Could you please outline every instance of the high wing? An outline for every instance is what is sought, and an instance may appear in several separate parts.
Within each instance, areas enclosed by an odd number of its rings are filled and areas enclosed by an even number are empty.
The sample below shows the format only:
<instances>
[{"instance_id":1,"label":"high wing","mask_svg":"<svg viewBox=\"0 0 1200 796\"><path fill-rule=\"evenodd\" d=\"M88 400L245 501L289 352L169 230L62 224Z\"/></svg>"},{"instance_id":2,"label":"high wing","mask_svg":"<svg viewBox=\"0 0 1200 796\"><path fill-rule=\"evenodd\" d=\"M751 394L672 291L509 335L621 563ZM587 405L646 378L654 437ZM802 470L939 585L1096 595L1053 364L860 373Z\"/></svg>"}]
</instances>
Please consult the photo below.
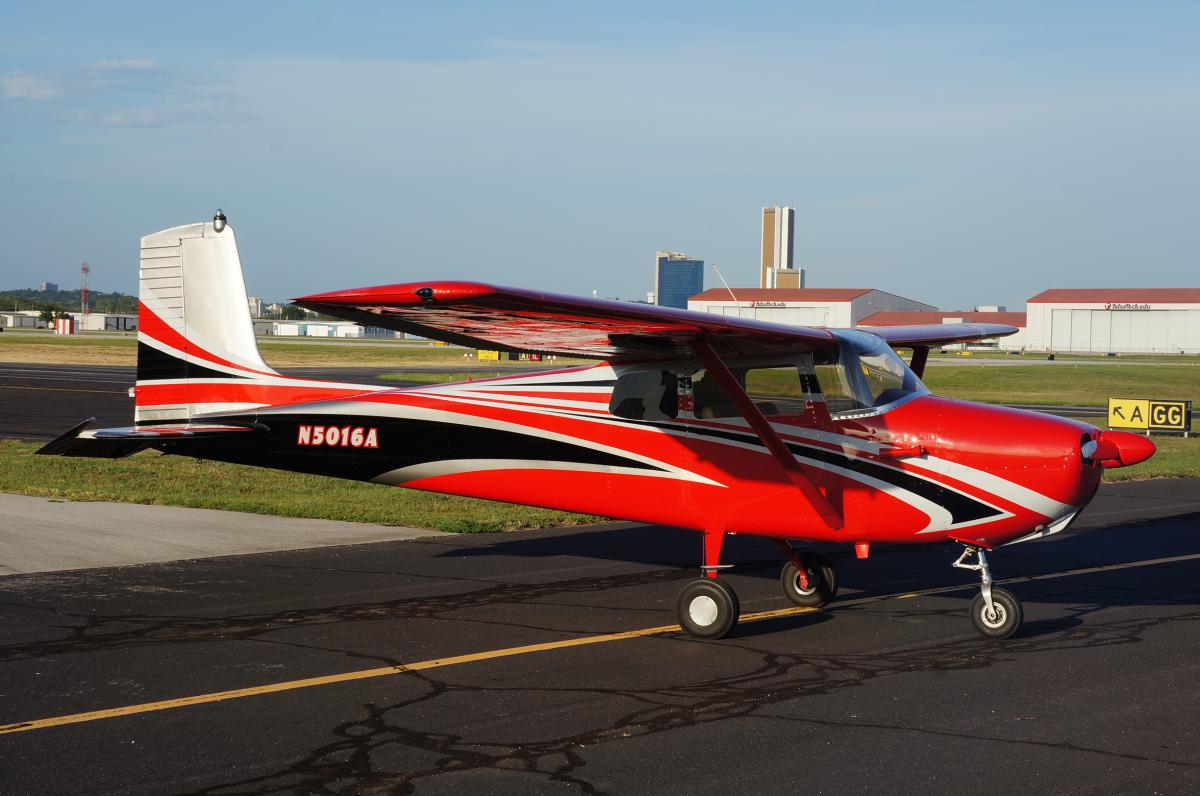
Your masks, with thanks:
<instances>
[{"instance_id":1,"label":"high wing","mask_svg":"<svg viewBox=\"0 0 1200 796\"><path fill-rule=\"evenodd\" d=\"M918 346L933 347L960 342L968 342L1010 335L1020 331L1017 327L1000 324L938 324L903 326L858 327L864 331L868 331L881 337L894 347L907 347Z\"/></svg>"},{"instance_id":2,"label":"high wing","mask_svg":"<svg viewBox=\"0 0 1200 796\"><path fill-rule=\"evenodd\" d=\"M812 350L836 345L836 337L826 329L783 325L627 302L576 297L469 282L423 282L354 289L313 295L293 300L299 306L369 326L388 328L461 345L491 350L551 354L600 359L693 358L692 343L703 339L723 356L738 356Z\"/></svg>"},{"instance_id":3,"label":"high wing","mask_svg":"<svg viewBox=\"0 0 1200 796\"><path fill-rule=\"evenodd\" d=\"M469 282L421 282L354 289L312 295L293 300L300 306L367 326L387 328L475 348L605 359L692 358L694 342L703 340L723 356L749 356L819 349L836 345L836 336L827 329L778 324L621 301L591 299ZM994 337L1017 332L1015 327L992 324L950 324L938 325L865 328L895 346L932 346Z\"/></svg>"}]
</instances>

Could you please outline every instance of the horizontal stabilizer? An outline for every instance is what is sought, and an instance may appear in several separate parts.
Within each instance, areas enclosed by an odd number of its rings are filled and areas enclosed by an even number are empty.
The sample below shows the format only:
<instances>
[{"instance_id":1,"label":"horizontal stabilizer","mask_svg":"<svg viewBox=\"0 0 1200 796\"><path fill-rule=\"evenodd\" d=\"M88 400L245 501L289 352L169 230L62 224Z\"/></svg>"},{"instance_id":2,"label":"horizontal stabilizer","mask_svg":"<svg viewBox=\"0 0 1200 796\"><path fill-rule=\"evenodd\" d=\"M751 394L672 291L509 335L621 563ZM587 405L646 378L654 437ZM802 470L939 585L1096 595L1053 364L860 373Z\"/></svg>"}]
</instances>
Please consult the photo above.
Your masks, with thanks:
<instances>
[{"instance_id":1,"label":"horizontal stabilizer","mask_svg":"<svg viewBox=\"0 0 1200 796\"><path fill-rule=\"evenodd\" d=\"M37 454L73 457L122 458L166 442L175 443L256 432L260 431L260 427L245 425L227 425L192 423L173 425L93 429L88 428L96 419L91 418L84 421L38 450Z\"/></svg>"}]
</instances>

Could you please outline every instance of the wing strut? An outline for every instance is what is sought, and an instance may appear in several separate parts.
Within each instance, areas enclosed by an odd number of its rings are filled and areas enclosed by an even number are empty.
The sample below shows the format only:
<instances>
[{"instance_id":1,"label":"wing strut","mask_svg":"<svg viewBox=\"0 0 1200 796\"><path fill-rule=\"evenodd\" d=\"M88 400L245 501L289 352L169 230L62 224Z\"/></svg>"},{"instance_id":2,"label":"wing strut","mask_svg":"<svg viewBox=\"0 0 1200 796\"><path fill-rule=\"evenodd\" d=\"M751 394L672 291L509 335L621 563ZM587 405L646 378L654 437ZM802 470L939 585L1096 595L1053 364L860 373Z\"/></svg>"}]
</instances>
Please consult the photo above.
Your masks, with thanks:
<instances>
[{"instance_id":1,"label":"wing strut","mask_svg":"<svg viewBox=\"0 0 1200 796\"><path fill-rule=\"evenodd\" d=\"M912 356L909 367L918 378L923 378L923 373L927 363L930 347L926 345L912 345Z\"/></svg>"},{"instance_id":2,"label":"wing strut","mask_svg":"<svg viewBox=\"0 0 1200 796\"><path fill-rule=\"evenodd\" d=\"M727 397L738 410L807 501L829 527L835 530L842 528L845 523L841 515L811 481L786 445L713 348L705 340L693 340L691 344L692 349Z\"/></svg>"}]
</instances>

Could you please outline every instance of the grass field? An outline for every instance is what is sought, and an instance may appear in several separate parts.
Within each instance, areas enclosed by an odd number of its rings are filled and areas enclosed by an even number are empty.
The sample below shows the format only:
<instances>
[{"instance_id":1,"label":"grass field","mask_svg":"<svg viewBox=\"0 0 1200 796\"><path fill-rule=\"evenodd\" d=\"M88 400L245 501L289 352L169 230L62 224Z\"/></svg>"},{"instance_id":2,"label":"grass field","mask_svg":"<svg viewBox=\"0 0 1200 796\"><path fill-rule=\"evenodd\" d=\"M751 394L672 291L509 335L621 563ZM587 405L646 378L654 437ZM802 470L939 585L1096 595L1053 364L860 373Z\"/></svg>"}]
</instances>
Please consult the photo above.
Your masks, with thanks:
<instances>
[{"instance_id":1,"label":"grass field","mask_svg":"<svg viewBox=\"0 0 1200 796\"><path fill-rule=\"evenodd\" d=\"M595 523L602 518L294 473L145 452L120 460L34 456L39 445L0 439L0 491L77 501L107 501L219 509L266 514L399 525L457 532L486 532Z\"/></svg>"},{"instance_id":2,"label":"grass field","mask_svg":"<svg viewBox=\"0 0 1200 796\"><path fill-rule=\"evenodd\" d=\"M925 371L924 382L934 393L960 399L993 403L1014 403L1068 406L1106 406L1109 397L1142 397L1158 399L1193 400L1200 408L1200 366L1184 365L1127 365L1062 364L1058 365L1021 365L986 367L974 366L948 366L930 367Z\"/></svg>"},{"instance_id":3,"label":"grass field","mask_svg":"<svg viewBox=\"0 0 1200 796\"><path fill-rule=\"evenodd\" d=\"M273 367L396 367L430 365L462 365L469 367L475 362L464 355L470 350L455 346L437 346L430 343L401 344L386 341L336 340L308 343L295 339L289 341L259 338L259 348L265 361ZM126 337L105 336L91 337L85 335L69 337L40 333L10 333L0 334L0 362L60 364L136 365L136 336L131 334ZM489 363L488 368L503 368L524 363ZM564 365L570 360L560 359L559 363Z\"/></svg>"}]
</instances>

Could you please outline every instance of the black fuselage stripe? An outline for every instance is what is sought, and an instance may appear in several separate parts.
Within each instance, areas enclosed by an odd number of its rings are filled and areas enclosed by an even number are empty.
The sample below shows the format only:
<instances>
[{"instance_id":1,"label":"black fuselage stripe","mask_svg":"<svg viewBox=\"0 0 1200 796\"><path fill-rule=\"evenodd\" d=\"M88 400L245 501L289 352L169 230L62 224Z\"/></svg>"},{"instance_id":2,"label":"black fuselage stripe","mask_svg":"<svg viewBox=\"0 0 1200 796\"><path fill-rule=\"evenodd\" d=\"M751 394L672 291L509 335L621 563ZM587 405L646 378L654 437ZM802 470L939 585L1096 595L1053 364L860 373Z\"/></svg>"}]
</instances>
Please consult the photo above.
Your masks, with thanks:
<instances>
[{"instance_id":1,"label":"black fuselage stripe","mask_svg":"<svg viewBox=\"0 0 1200 796\"><path fill-rule=\"evenodd\" d=\"M162 351L138 340L137 349L137 366L136 377L137 381L204 379L243 379L244 375L220 371L196 364Z\"/></svg>"},{"instance_id":2,"label":"black fuselage stripe","mask_svg":"<svg viewBox=\"0 0 1200 796\"><path fill-rule=\"evenodd\" d=\"M521 432L437 421L373 416L299 414L260 416L250 414L223 418L224 422L252 422L269 431L261 443L219 438L162 444L161 448L172 453L367 481L393 470L417 465L456 460L522 460L667 472L665 468L589 446ZM378 448L369 448L338 445L299 445L299 426L376 429Z\"/></svg>"},{"instance_id":3,"label":"black fuselage stripe","mask_svg":"<svg viewBox=\"0 0 1200 796\"><path fill-rule=\"evenodd\" d=\"M912 474L858 457L796 442L785 442L790 451L801 459L848 469L912 493L946 509L952 515L952 523L957 525L999 515L1003 512L968 495ZM739 432L658 421L642 421L613 418L613 422L629 422L676 432L749 444L764 451L765 447L754 432Z\"/></svg>"}]
</instances>

